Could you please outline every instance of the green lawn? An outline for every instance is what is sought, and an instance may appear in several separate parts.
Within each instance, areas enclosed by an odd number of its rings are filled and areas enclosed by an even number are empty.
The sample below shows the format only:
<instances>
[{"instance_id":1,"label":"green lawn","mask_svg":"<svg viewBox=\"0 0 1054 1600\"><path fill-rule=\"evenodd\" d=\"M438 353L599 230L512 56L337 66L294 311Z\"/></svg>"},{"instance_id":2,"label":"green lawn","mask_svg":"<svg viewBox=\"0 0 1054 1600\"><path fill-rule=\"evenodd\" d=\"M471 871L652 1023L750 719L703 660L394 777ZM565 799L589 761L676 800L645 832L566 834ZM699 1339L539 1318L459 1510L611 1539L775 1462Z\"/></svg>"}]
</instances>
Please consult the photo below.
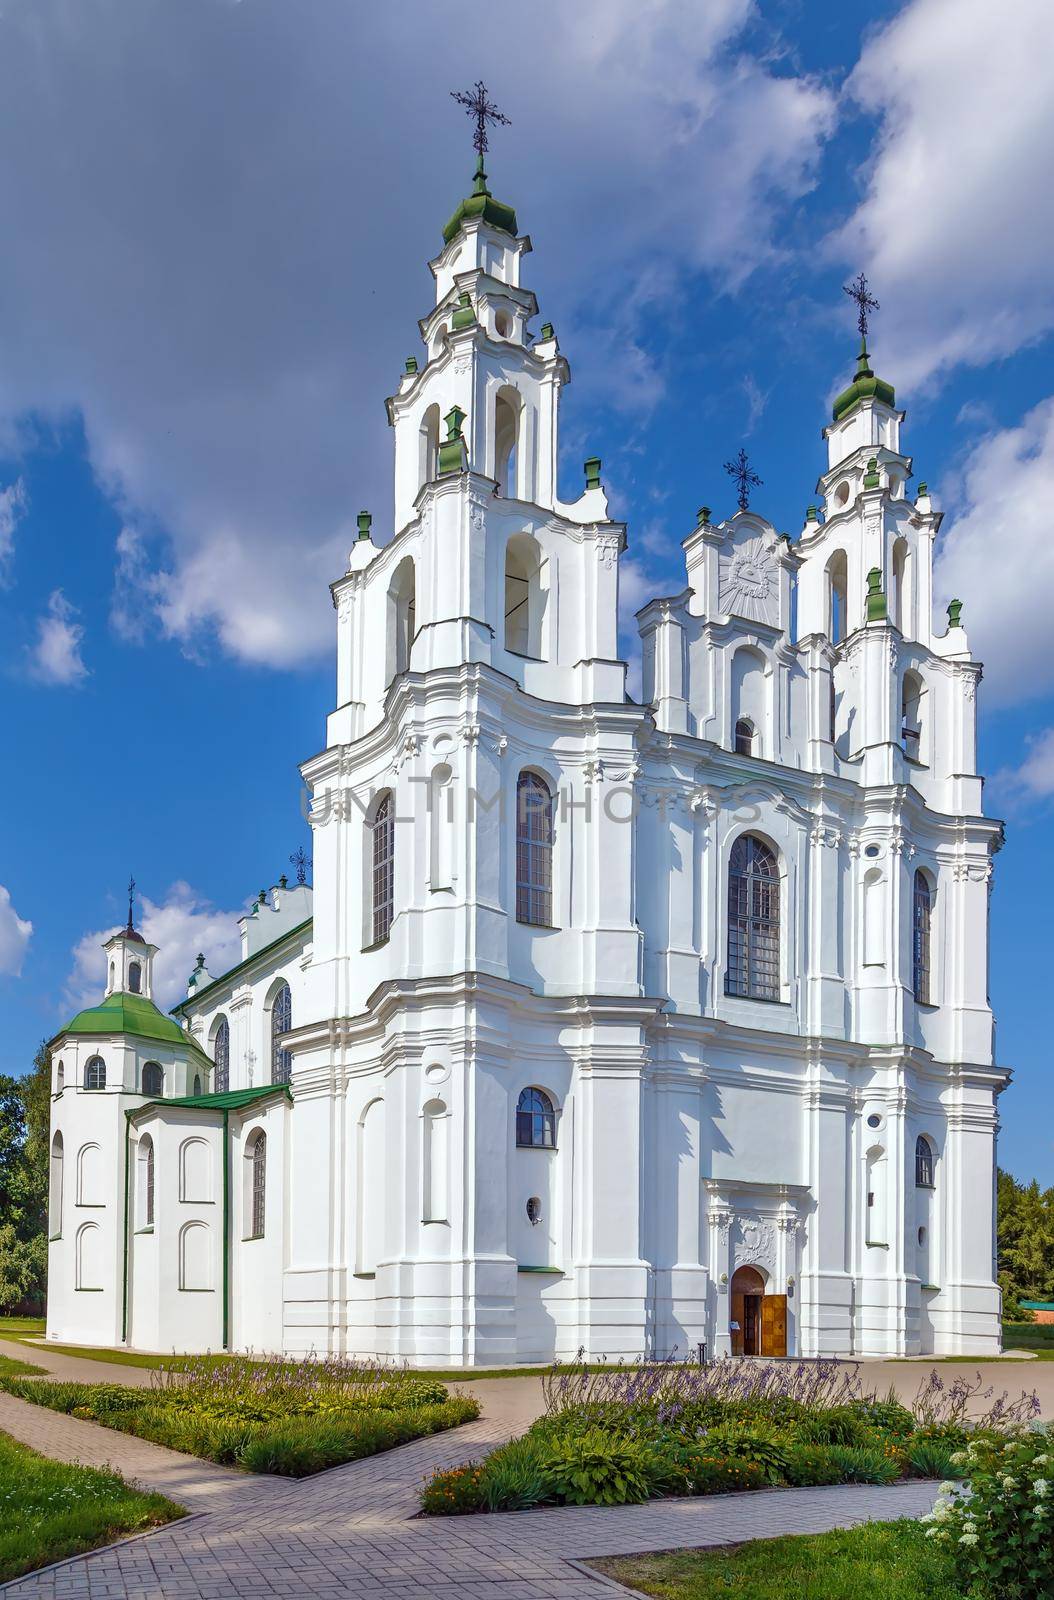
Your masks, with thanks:
<instances>
[{"instance_id":1,"label":"green lawn","mask_svg":"<svg viewBox=\"0 0 1054 1600\"><path fill-rule=\"evenodd\" d=\"M45 1333L45 1320L41 1318L18 1317L0 1316L0 1338L16 1338L28 1334L33 1335Z\"/></svg>"},{"instance_id":2,"label":"green lawn","mask_svg":"<svg viewBox=\"0 0 1054 1600\"><path fill-rule=\"evenodd\" d=\"M1022 1323L1004 1323L1003 1328L1003 1338L1004 1350L1018 1349L1034 1353L1041 1359L1049 1360L1054 1358L1054 1324Z\"/></svg>"},{"instance_id":3,"label":"green lawn","mask_svg":"<svg viewBox=\"0 0 1054 1600\"><path fill-rule=\"evenodd\" d=\"M185 1514L182 1509L160 1495L133 1490L117 1473L50 1461L7 1435L0 1432L0 1583L55 1561L107 1543L123 1535L166 1523Z\"/></svg>"},{"instance_id":4,"label":"green lawn","mask_svg":"<svg viewBox=\"0 0 1054 1600\"><path fill-rule=\"evenodd\" d=\"M45 1373L46 1369L31 1363L0 1355L0 1378L6 1377L40 1375Z\"/></svg>"},{"instance_id":5,"label":"green lawn","mask_svg":"<svg viewBox=\"0 0 1054 1600\"><path fill-rule=\"evenodd\" d=\"M612 1579L662 1600L816 1600L944 1600L963 1600L962 1592L951 1582L949 1564L915 1521L874 1523L826 1534L761 1540L730 1548L699 1551L686 1550L599 1560L588 1563Z\"/></svg>"}]
</instances>

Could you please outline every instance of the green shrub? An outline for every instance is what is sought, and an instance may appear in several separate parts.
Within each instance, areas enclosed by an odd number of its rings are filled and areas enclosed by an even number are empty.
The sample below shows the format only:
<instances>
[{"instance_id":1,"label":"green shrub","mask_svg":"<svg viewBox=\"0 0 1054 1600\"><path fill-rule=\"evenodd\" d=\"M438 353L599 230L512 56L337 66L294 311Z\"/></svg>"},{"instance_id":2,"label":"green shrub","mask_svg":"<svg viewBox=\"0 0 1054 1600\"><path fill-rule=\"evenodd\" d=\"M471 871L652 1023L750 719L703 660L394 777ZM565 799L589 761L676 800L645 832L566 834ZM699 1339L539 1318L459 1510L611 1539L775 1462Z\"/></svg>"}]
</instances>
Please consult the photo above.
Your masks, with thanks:
<instances>
[{"instance_id":1,"label":"green shrub","mask_svg":"<svg viewBox=\"0 0 1054 1600\"><path fill-rule=\"evenodd\" d=\"M766 1487L767 1480L764 1469L757 1463L741 1458L720 1456L708 1450L705 1441L672 1447L655 1455L654 1482L657 1492L664 1494L698 1496L721 1493L746 1491Z\"/></svg>"},{"instance_id":2,"label":"green shrub","mask_svg":"<svg viewBox=\"0 0 1054 1600\"><path fill-rule=\"evenodd\" d=\"M436 1472L424 1485L421 1496L422 1509L430 1515L457 1515L481 1511L484 1506L482 1483L483 1467L479 1462L473 1462L451 1469Z\"/></svg>"},{"instance_id":3,"label":"green shrub","mask_svg":"<svg viewBox=\"0 0 1054 1600\"><path fill-rule=\"evenodd\" d=\"M572 1438L546 1440L541 1457L541 1470L547 1498L574 1505L612 1505L638 1503L648 1499L661 1475L660 1466L654 1454L645 1445L630 1440L613 1438L597 1429Z\"/></svg>"},{"instance_id":4,"label":"green shrub","mask_svg":"<svg viewBox=\"0 0 1054 1600\"><path fill-rule=\"evenodd\" d=\"M952 1557L962 1592L997 1600L1048 1600L1054 1592L1054 1536L1052 1532L1054 1489L1054 1443L1044 1431L1020 1432L975 1439L953 1457L955 1469L963 1475L965 1486L944 1482L936 1508L927 1519L929 1536L941 1544Z\"/></svg>"},{"instance_id":5,"label":"green shrub","mask_svg":"<svg viewBox=\"0 0 1054 1600\"><path fill-rule=\"evenodd\" d=\"M701 1442L709 1455L752 1463L759 1468L766 1482L773 1484L781 1482L785 1475L789 1448L787 1440L774 1430L759 1423L749 1425L724 1425L710 1430Z\"/></svg>"},{"instance_id":6,"label":"green shrub","mask_svg":"<svg viewBox=\"0 0 1054 1600\"><path fill-rule=\"evenodd\" d=\"M804 1443L827 1446L833 1445L851 1447L874 1445L877 1441L874 1426L851 1405L816 1410L800 1419L795 1428L795 1437Z\"/></svg>"},{"instance_id":7,"label":"green shrub","mask_svg":"<svg viewBox=\"0 0 1054 1600\"><path fill-rule=\"evenodd\" d=\"M849 1402L848 1409L854 1412L870 1427L897 1438L906 1438L915 1432L917 1424L913 1413L898 1400L891 1389L884 1401L873 1397Z\"/></svg>"},{"instance_id":8,"label":"green shrub","mask_svg":"<svg viewBox=\"0 0 1054 1600\"><path fill-rule=\"evenodd\" d=\"M941 1442L923 1439L906 1441L908 1468L917 1477L947 1479L954 1475L954 1469L951 1458L956 1452L950 1450Z\"/></svg>"},{"instance_id":9,"label":"green shrub","mask_svg":"<svg viewBox=\"0 0 1054 1600\"><path fill-rule=\"evenodd\" d=\"M529 1436L515 1440L493 1452L485 1461L481 1486L484 1505L488 1511L517 1510L528 1509L542 1502L548 1492L543 1470L543 1444Z\"/></svg>"},{"instance_id":10,"label":"green shrub","mask_svg":"<svg viewBox=\"0 0 1054 1600\"><path fill-rule=\"evenodd\" d=\"M787 1483L796 1487L813 1487L835 1484L842 1481L842 1469L832 1458L832 1452L829 1447L806 1443L792 1446L787 1452L787 1463L784 1475Z\"/></svg>"},{"instance_id":11,"label":"green shrub","mask_svg":"<svg viewBox=\"0 0 1054 1600\"><path fill-rule=\"evenodd\" d=\"M826 1453L833 1469L838 1471L838 1481L849 1483L891 1484L902 1475L903 1459L896 1452L869 1447L850 1447L833 1445L826 1447Z\"/></svg>"}]
</instances>

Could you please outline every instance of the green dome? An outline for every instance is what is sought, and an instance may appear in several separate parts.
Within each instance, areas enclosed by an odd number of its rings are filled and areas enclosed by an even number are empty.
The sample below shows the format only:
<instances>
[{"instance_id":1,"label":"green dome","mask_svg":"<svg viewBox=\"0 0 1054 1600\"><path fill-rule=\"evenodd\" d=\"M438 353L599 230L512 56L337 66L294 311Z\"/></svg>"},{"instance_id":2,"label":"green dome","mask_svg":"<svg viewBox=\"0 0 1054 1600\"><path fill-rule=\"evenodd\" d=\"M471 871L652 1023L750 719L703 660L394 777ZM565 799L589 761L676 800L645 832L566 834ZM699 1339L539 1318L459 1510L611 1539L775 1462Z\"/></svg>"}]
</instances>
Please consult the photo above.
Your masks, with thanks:
<instances>
[{"instance_id":1,"label":"green dome","mask_svg":"<svg viewBox=\"0 0 1054 1600\"><path fill-rule=\"evenodd\" d=\"M454 238L464 222L477 218L509 234L515 238L517 234L517 221L514 209L495 199L487 187L482 155L480 156L475 175L473 194L461 202L443 229L444 242L448 243Z\"/></svg>"},{"instance_id":2,"label":"green dome","mask_svg":"<svg viewBox=\"0 0 1054 1600\"><path fill-rule=\"evenodd\" d=\"M81 1011L55 1036L126 1034L189 1048L194 1054L201 1054L200 1047L176 1022L162 1013L152 1001L143 996L124 992L114 992L98 1005Z\"/></svg>"},{"instance_id":3,"label":"green dome","mask_svg":"<svg viewBox=\"0 0 1054 1600\"><path fill-rule=\"evenodd\" d=\"M895 392L892 385L876 377L869 365L869 354L862 340L855 378L852 384L837 397L833 409L833 420L838 423L863 399L874 398L891 407L895 407Z\"/></svg>"}]
</instances>

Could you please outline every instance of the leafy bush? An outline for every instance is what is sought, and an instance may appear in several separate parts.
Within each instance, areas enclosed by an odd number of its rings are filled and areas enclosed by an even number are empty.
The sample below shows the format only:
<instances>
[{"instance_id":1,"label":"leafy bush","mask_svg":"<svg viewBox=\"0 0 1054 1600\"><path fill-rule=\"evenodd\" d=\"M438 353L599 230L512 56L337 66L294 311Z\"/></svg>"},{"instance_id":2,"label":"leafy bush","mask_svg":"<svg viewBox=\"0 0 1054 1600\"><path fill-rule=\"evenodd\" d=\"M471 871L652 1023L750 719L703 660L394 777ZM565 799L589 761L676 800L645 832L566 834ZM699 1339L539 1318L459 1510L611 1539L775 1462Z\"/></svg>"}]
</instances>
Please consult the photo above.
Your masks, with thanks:
<instances>
[{"instance_id":1,"label":"leafy bush","mask_svg":"<svg viewBox=\"0 0 1054 1600\"><path fill-rule=\"evenodd\" d=\"M839 1406L813 1412L801 1419L795 1426L795 1436L804 1443L827 1446L834 1445L851 1447L872 1446L877 1442L876 1428L863 1415L851 1406Z\"/></svg>"},{"instance_id":2,"label":"leafy bush","mask_svg":"<svg viewBox=\"0 0 1054 1600\"><path fill-rule=\"evenodd\" d=\"M788 1460L788 1444L785 1438L759 1423L749 1426L726 1425L709 1431L702 1440L709 1455L751 1463L756 1466L767 1483L774 1484L784 1480Z\"/></svg>"},{"instance_id":3,"label":"leafy bush","mask_svg":"<svg viewBox=\"0 0 1054 1600\"><path fill-rule=\"evenodd\" d=\"M841 1466L832 1458L832 1452L828 1447L812 1444L797 1444L788 1449L784 1474L786 1482L795 1487L811 1487L831 1485L843 1481Z\"/></svg>"},{"instance_id":4,"label":"leafy bush","mask_svg":"<svg viewBox=\"0 0 1054 1600\"><path fill-rule=\"evenodd\" d=\"M872 1396L850 1402L848 1407L870 1427L897 1438L906 1438L916 1431L917 1423L914 1414L896 1396L891 1388L884 1401Z\"/></svg>"},{"instance_id":5,"label":"leafy bush","mask_svg":"<svg viewBox=\"0 0 1054 1600\"><path fill-rule=\"evenodd\" d=\"M956 1453L940 1442L926 1439L907 1441L907 1463L911 1472L917 1477L947 1479L953 1475L952 1456Z\"/></svg>"},{"instance_id":6,"label":"leafy bush","mask_svg":"<svg viewBox=\"0 0 1054 1600\"><path fill-rule=\"evenodd\" d=\"M952 1556L962 1591L996 1600L1048 1600L1054 1592L1054 1535L1052 1531L1054 1488L1054 1442L1043 1432L1019 1430L1009 1435L976 1438L952 1458L965 1484L943 1483L938 1503L927 1519L929 1536L946 1548Z\"/></svg>"},{"instance_id":7,"label":"leafy bush","mask_svg":"<svg viewBox=\"0 0 1054 1600\"><path fill-rule=\"evenodd\" d=\"M832 1466L838 1473L838 1481L849 1483L891 1484L902 1476L903 1458L899 1453L889 1447L883 1450L871 1447L849 1447L833 1445L826 1448L826 1454Z\"/></svg>"},{"instance_id":8,"label":"leafy bush","mask_svg":"<svg viewBox=\"0 0 1054 1600\"><path fill-rule=\"evenodd\" d=\"M541 1459L541 1471L547 1497L562 1503L577 1505L613 1505L639 1503L649 1498L654 1483L661 1478L661 1467L654 1454L645 1446L626 1439L613 1439L598 1429L575 1437L547 1441Z\"/></svg>"},{"instance_id":9,"label":"leafy bush","mask_svg":"<svg viewBox=\"0 0 1054 1600\"><path fill-rule=\"evenodd\" d=\"M424 1485L421 1496L422 1509L430 1515L455 1515L481 1511L484 1505L482 1484L483 1468L479 1462L473 1462L451 1469L436 1472Z\"/></svg>"},{"instance_id":10,"label":"leafy bush","mask_svg":"<svg viewBox=\"0 0 1054 1600\"><path fill-rule=\"evenodd\" d=\"M511 1442L492 1453L485 1461L481 1486L484 1505L488 1511L529 1509L546 1499L547 1487L543 1469L544 1454L541 1443L529 1436Z\"/></svg>"},{"instance_id":11,"label":"leafy bush","mask_svg":"<svg viewBox=\"0 0 1054 1600\"><path fill-rule=\"evenodd\" d=\"M656 1491L664 1494L698 1496L721 1493L746 1491L764 1487L767 1481L764 1470L759 1464L745 1459L723 1457L708 1451L704 1442L685 1444L655 1455L655 1481Z\"/></svg>"}]
</instances>

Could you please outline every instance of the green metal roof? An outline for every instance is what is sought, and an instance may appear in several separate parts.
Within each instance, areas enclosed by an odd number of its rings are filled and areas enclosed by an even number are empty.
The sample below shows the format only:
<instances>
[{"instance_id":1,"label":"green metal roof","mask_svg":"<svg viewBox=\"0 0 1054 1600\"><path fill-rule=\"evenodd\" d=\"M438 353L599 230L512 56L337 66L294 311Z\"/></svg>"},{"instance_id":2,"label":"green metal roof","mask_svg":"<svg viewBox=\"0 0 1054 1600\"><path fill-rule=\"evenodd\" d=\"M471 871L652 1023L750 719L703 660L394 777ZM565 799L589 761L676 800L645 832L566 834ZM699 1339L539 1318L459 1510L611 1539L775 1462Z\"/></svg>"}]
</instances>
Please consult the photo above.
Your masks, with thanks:
<instances>
[{"instance_id":1,"label":"green metal roof","mask_svg":"<svg viewBox=\"0 0 1054 1600\"><path fill-rule=\"evenodd\" d=\"M188 1008L196 1006L204 996L211 994L213 990L226 983L287 941L292 939L312 926L313 918L309 917L255 952L171 1009L170 1015L177 1016L184 1014Z\"/></svg>"},{"instance_id":2,"label":"green metal roof","mask_svg":"<svg viewBox=\"0 0 1054 1600\"><path fill-rule=\"evenodd\" d=\"M183 1097L161 1097L151 1100L129 1112L128 1115L136 1115L148 1105L158 1105L175 1107L183 1109L226 1110L236 1110L267 1097L281 1094L292 1104L293 1095L288 1084L269 1084L252 1088L209 1094L194 1095Z\"/></svg>"},{"instance_id":3,"label":"green metal roof","mask_svg":"<svg viewBox=\"0 0 1054 1600\"><path fill-rule=\"evenodd\" d=\"M837 397L833 409L833 420L837 422L843 419L864 398L874 398L891 407L895 407L895 392L892 385L876 377L870 366L866 343L862 340L860 353L858 358L856 375L852 384Z\"/></svg>"},{"instance_id":4,"label":"green metal roof","mask_svg":"<svg viewBox=\"0 0 1054 1600\"><path fill-rule=\"evenodd\" d=\"M144 996L116 990L98 1005L81 1011L56 1035L55 1039L70 1035L100 1035L125 1034L183 1047L200 1057L211 1066L211 1061L195 1040L178 1024L163 1014L153 1002Z\"/></svg>"},{"instance_id":5,"label":"green metal roof","mask_svg":"<svg viewBox=\"0 0 1054 1600\"><path fill-rule=\"evenodd\" d=\"M474 182L473 194L461 202L443 229L444 242L449 243L456 235L464 221L478 218L515 238L517 234L517 218L513 208L495 199L485 184L487 178L481 154L477 165Z\"/></svg>"},{"instance_id":6,"label":"green metal roof","mask_svg":"<svg viewBox=\"0 0 1054 1600\"><path fill-rule=\"evenodd\" d=\"M1022 1300L1018 1303L1024 1308L1032 1310L1049 1310L1054 1311L1054 1301Z\"/></svg>"}]
</instances>

